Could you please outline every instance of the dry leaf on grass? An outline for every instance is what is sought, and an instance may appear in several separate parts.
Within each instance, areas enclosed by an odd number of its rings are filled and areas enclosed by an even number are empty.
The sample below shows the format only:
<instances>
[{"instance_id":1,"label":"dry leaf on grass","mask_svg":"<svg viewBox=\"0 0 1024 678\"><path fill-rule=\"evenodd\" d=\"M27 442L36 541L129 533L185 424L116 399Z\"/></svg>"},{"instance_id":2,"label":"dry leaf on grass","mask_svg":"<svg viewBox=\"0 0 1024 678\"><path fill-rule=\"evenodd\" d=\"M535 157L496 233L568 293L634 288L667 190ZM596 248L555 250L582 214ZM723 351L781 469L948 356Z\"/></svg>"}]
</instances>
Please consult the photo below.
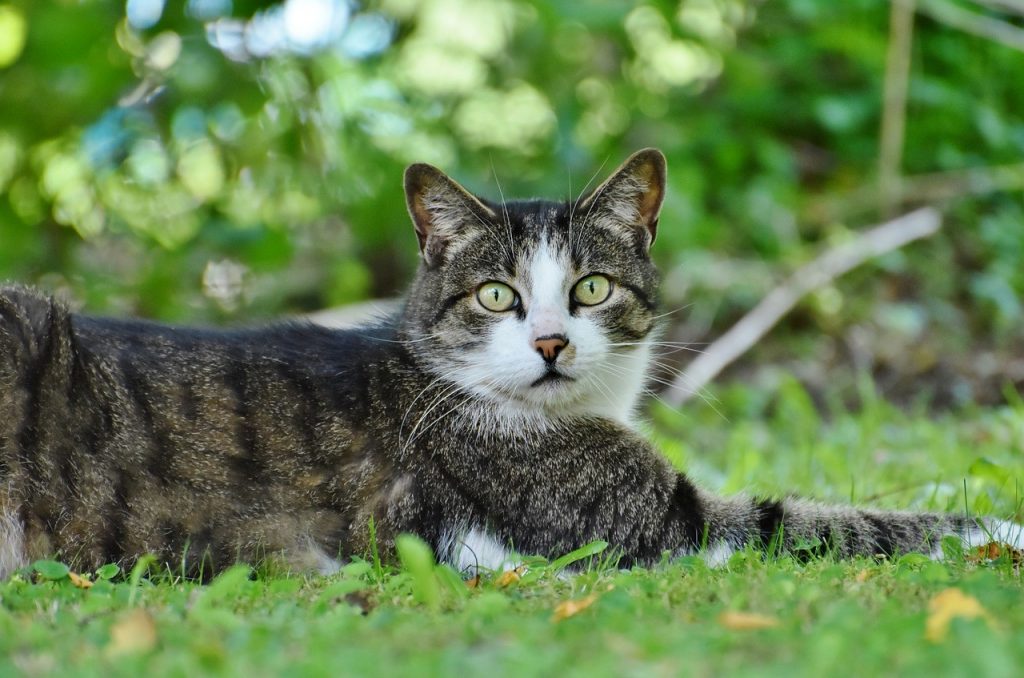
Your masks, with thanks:
<instances>
[{"instance_id":1,"label":"dry leaf on grass","mask_svg":"<svg viewBox=\"0 0 1024 678\"><path fill-rule=\"evenodd\" d=\"M130 653L147 651L155 647L157 640L156 625L151 615L145 609L135 609L123 615L111 626L110 633L111 638L106 650L109 655L113 656Z\"/></svg>"},{"instance_id":2,"label":"dry leaf on grass","mask_svg":"<svg viewBox=\"0 0 1024 678\"><path fill-rule=\"evenodd\" d=\"M92 587L94 583L90 580L85 578L74 572L69 572L68 575L69 579L74 586L83 589L87 589Z\"/></svg>"},{"instance_id":3,"label":"dry leaf on grass","mask_svg":"<svg viewBox=\"0 0 1024 678\"><path fill-rule=\"evenodd\" d=\"M581 599L564 601L556 606L553 613L552 621L557 622L562 621L579 613L588 608L596 602L597 598L597 594L591 594Z\"/></svg>"},{"instance_id":4,"label":"dry leaf on grass","mask_svg":"<svg viewBox=\"0 0 1024 678\"><path fill-rule=\"evenodd\" d=\"M1024 551L1015 548L1007 544L998 542L989 542L989 543L972 549L967 556L968 560L974 562L984 562L997 560L1005 555L1009 557L1010 561L1015 568L1019 568L1024 560Z\"/></svg>"},{"instance_id":5,"label":"dry leaf on grass","mask_svg":"<svg viewBox=\"0 0 1024 678\"><path fill-rule=\"evenodd\" d=\"M725 611L719 615L717 619L718 623L727 629L741 631L766 629L778 627L780 622L776 617L755 613L735 611Z\"/></svg>"},{"instance_id":6,"label":"dry leaf on grass","mask_svg":"<svg viewBox=\"0 0 1024 678\"><path fill-rule=\"evenodd\" d=\"M503 572L495 581L495 585L500 588L505 588L515 583L519 582L526 569L525 567L521 566L514 569Z\"/></svg>"},{"instance_id":7,"label":"dry leaf on grass","mask_svg":"<svg viewBox=\"0 0 1024 678\"><path fill-rule=\"evenodd\" d=\"M925 637L932 642L940 642L946 638L952 621L957 618L968 619L984 619L990 628L994 628L994 621L989 613L985 610L977 599L964 593L958 589L950 588L939 592L929 603L929 615L926 621Z\"/></svg>"}]
</instances>

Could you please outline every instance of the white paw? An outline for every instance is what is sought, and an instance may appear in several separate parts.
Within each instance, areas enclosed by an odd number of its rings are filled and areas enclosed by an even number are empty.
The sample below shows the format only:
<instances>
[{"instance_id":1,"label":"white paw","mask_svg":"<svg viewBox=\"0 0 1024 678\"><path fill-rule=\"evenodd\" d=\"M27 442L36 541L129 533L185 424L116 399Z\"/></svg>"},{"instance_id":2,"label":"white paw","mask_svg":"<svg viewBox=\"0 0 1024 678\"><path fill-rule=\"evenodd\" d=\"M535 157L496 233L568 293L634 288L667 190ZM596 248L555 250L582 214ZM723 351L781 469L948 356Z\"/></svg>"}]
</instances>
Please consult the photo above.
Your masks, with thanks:
<instances>
[{"instance_id":1,"label":"white paw","mask_svg":"<svg viewBox=\"0 0 1024 678\"><path fill-rule=\"evenodd\" d=\"M473 528L466 531L447 530L440 542L448 548L442 548L441 558L459 572L475 574L479 570L500 572L514 569L520 565L511 552L492 535L479 528Z\"/></svg>"},{"instance_id":2,"label":"white paw","mask_svg":"<svg viewBox=\"0 0 1024 678\"><path fill-rule=\"evenodd\" d=\"M700 556L710 568L715 568L720 567L726 564L735 551L733 547L725 541L718 541L700 552Z\"/></svg>"}]
</instances>

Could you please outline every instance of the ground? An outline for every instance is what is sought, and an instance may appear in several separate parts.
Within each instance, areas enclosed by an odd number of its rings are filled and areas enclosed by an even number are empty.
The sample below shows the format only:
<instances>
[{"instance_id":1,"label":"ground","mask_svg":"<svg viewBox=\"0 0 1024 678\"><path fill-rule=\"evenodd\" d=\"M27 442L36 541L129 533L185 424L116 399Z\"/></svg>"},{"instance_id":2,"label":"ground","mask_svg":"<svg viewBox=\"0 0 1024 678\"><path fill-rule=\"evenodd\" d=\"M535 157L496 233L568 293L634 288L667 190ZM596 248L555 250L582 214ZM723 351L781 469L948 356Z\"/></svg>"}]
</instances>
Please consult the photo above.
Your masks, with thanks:
<instances>
[{"instance_id":1,"label":"ground","mask_svg":"<svg viewBox=\"0 0 1024 678\"><path fill-rule=\"evenodd\" d=\"M738 553L723 568L711 570L695 557L646 569L620 571L601 543L553 563L534 561L520 574L485 574L468 582L435 565L422 545L413 540L402 542L403 566L389 569L369 555L329 578L292 576L237 567L203 587L143 563L131 573L108 567L79 581L57 563L43 562L0 586L0 674L167 675L576 675L1018 675L1024 662L1024 587L1014 552L953 554L940 564L913 554L890 560L764 558L752 552ZM718 400L676 413L654 404L650 432L674 462L687 467L702 484L724 491L796 492L822 499L896 507L981 512L1021 521L1016 479L1024 478L1024 404L1011 392L1005 408L938 414L913 406L899 408L872 398L869 385L855 415L838 407L821 417L797 385L788 382L772 395L738 388L718 392ZM573 558L582 572L568 577L562 568Z\"/></svg>"}]
</instances>

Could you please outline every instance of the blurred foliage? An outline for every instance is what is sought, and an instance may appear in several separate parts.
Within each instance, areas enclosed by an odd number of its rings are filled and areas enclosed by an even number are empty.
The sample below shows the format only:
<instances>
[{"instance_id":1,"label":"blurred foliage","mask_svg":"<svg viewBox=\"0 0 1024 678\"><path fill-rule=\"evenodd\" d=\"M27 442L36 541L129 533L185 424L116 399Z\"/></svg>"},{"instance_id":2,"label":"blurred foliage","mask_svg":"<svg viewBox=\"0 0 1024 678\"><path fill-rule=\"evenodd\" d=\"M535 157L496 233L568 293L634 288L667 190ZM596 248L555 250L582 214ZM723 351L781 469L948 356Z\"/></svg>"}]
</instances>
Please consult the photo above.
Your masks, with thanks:
<instances>
[{"instance_id":1,"label":"blurred foliage","mask_svg":"<svg viewBox=\"0 0 1024 678\"><path fill-rule=\"evenodd\" d=\"M182 0L0 0L0 277L37 283L93 311L192 322L228 322L307 310L401 292L417 260L400 190L401 168L411 161L433 162L485 196L573 196L639 146L658 145L669 157L671 186L655 251L667 275L664 304L677 312L672 336L700 342L721 332L790 269L878 217L875 184L889 11L887 2L697 0L613 3L596 0L382 0L356 5L343 0ZM1024 90L1019 86L1024 54L918 15L916 21L903 170L910 175L949 172L944 233L864 268L815 295L787 320L785 348L765 342L762 359L805 358L909 375L944 374L951 355L969 372L979 351L995 357L994 379L1023 381L1024 185ZM983 181L957 179L958 169L1002 167L1012 190L989 190ZM986 9L987 15L1020 25L1020 18ZM1019 377L1000 369L1016 355ZM911 192L902 201L908 207L926 199ZM959 398L975 396L969 380Z\"/></svg>"}]
</instances>

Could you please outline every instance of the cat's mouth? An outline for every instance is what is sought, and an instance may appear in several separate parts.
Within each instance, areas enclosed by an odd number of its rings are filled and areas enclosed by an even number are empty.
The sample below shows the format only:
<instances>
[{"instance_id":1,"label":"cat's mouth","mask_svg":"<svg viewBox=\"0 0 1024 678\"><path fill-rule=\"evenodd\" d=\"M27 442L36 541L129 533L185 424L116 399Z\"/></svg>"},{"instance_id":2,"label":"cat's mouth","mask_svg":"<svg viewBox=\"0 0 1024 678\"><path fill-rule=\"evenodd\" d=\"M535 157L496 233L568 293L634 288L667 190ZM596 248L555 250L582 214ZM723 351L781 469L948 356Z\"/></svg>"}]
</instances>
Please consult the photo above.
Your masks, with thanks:
<instances>
[{"instance_id":1,"label":"cat's mouth","mask_svg":"<svg viewBox=\"0 0 1024 678\"><path fill-rule=\"evenodd\" d=\"M530 384L531 388L539 386L548 383L552 383L566 381L574 381L573 378L560 372L553 368L550 368L545 374Z\"/></svg>"}]
</instances>

